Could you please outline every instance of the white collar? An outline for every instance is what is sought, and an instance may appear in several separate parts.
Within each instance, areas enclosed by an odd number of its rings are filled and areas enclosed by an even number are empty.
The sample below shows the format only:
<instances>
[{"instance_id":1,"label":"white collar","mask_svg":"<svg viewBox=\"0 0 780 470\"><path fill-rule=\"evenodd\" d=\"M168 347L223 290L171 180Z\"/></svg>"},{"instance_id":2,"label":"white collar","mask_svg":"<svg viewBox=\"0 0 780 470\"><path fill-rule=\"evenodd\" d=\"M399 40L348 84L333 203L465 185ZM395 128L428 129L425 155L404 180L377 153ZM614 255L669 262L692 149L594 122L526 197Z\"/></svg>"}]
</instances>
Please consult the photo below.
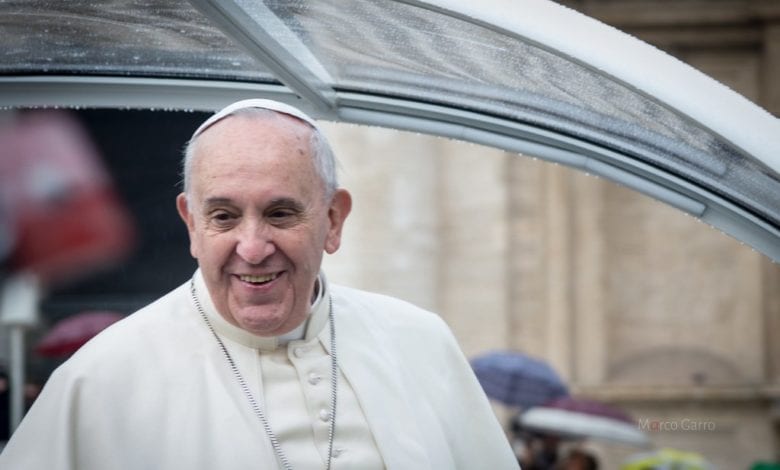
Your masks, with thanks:
<instances>
[{"instance_id":1,"label":"white collar","mask_svg":"<svg viewBox=\"0 0 780 470\"><path fill-rule=\"evenodd\" d=\"M330 294L324 273L320 272L317 278L316 293L312 302L309 314L305 321L295 329L285 334L274 337L264 337L255 335L230 323L216 310L208 291L201 270L197 269L193 276L195 283L195 289L199 300L214 329L221 337L225 337L251 348L266 351L272 350L291 341L301 339L308 341L316 338L319 333L323 330L328 320Z\"/></svg>"}]
</instances>

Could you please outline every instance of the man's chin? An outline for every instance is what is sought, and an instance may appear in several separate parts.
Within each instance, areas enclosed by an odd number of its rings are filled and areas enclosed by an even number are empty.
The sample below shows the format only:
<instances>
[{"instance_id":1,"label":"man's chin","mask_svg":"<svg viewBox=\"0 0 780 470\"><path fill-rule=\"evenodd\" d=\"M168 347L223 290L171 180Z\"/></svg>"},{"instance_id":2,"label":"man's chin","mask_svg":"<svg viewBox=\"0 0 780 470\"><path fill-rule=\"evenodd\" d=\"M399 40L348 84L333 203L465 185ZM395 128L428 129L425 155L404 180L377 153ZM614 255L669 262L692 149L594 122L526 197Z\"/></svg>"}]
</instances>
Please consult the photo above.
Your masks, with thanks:
<instances>
[{"instance_id":1,"label":"man's chin","mask_svg":"<svg viewBox=\"0 0 780 470\"><path fill-rule=\"evenodd\" d=\"M263 337L272 337L284 334L296 328L300 322L293 324L290 320L289 314L285 315L280 315L275 311L268 312L266 307L244 307L234 314L235 324L240 328L255 335Z\"/></svg>"},{"instance_id":2,"label":"man's chin","mask_svg":"<svg viewBox=\"0 0 780 470\"><path fill-rule=\"evenodd\" d=\"M291 330L294 328L284 328L284 321L259 321L256 319L248 320L244 319L237 322L240 329L242 329L257 336L268 337L278 336L284 334L285 330Z\"/></svg>"}]
</instances>

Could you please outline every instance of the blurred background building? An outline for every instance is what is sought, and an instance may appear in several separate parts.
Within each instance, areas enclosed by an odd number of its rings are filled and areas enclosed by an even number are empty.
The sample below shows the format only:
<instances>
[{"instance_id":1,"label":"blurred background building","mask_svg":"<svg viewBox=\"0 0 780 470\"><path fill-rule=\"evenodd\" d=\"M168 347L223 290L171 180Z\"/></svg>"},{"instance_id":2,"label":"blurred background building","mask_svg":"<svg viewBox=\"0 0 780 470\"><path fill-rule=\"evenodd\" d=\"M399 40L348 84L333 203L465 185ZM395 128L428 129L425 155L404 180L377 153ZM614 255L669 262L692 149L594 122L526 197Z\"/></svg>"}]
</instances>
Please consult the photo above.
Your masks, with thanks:
<instances>
[{"instance_id":1,"label":"blurred background building","mask_svg":"<svg viewBox=\"0 0 780 470\"><path fill-rule=\"evenodd\" d=\"M620 405L645 424L658 422L658 429L647 429L654 444L699 452L723 469L745 469L754 461L777 459L780 448L780 288L780 268L765 257L725 235L669 207L612 183L558 166L473 145L385 130L339 126L329 128L343 167L343 183L355 192L355 209L348 226L343 251L328 261L328 269L335 280L400 296L439 312L449 322L469 357L494 348L517 349L547 360L566 378L575 393ZM780 116L780 2L757 0L574 0L563 3L641 38L722 82ZM615 468L632 449L599 445L604 468ZM496 407L503 420L508 412Z\"/></svg>"}]
</instances>

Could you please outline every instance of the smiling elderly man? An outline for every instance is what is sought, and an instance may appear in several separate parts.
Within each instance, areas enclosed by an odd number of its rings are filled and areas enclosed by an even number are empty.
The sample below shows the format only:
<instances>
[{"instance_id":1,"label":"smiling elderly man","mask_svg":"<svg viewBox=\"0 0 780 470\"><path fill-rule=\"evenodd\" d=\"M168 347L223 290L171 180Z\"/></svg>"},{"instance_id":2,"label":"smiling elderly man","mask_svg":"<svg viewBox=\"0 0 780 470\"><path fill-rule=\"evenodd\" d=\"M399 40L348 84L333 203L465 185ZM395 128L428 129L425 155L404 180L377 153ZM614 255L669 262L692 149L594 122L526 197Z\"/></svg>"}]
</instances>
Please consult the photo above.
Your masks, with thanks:
<instances>
[{"instance_id":1,"label":"smiling elderly man","mask_svg":"<svg viewBox=\"0 0 780 470\"><path fill-rule=\"evenodd\" d=\"M340 247L342 227L351 209L351 195L337 186L333 153L315 122L295 108L269 100L245 100L229 106L207 120L194 134L184 156L184 191L175 202L190 234L190 250L199 266L192 279L162 298L102 332L57 370L0 457L0 468L33 470L176 469L320 469L515 469L518 465L481 389L451 333L439 317L397 299L329 284L320 269L323 253L333 253Z\"/></svg>"}]
</instances>

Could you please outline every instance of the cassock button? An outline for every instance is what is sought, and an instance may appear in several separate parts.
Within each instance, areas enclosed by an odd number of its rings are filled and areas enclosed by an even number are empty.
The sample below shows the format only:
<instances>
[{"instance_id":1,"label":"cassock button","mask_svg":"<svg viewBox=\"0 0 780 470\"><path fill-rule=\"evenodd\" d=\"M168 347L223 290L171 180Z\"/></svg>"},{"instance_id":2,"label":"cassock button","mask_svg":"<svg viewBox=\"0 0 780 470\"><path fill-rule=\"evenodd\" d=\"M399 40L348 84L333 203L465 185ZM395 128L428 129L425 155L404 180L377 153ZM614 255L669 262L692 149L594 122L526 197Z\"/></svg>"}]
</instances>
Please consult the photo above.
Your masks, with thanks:
<instances>
[{"instance_id":1,"label":"cassock button","mask_svg":"<svg viewBox=\"0 0 780 470\"><path fill-rule=\"evenodd\" d=\"M312 385L317 385L322 379L322 377L318 374L313 372L308 375L308 382Z\"/></svg>"},{"instance_id":2,"label":"cassock button","mask_svg":"<svg viewBox=\"0 0 780 470\"><path fill-rule=\"evenodd\" d=\"M331 414L329 410L323 409L319 412L319 416L320 420L324 422L328 422L331 418Z\"/></svg>"}]
</instances>

